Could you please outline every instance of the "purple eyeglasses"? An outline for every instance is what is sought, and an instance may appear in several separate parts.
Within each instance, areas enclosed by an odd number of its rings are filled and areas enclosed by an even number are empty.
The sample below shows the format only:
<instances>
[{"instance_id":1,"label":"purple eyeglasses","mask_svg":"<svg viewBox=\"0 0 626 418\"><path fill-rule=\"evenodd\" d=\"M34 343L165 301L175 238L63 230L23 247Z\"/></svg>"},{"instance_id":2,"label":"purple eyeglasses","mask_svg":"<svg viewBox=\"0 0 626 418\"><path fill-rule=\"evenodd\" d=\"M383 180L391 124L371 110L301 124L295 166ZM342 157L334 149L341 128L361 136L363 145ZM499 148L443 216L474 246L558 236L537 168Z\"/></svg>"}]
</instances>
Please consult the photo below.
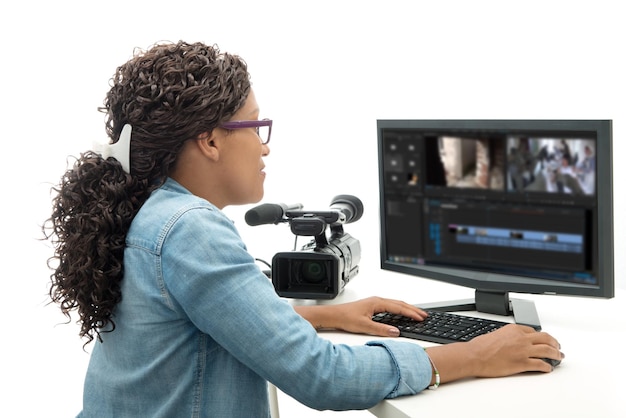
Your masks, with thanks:
<instances>
[{"instance_id":1,"label":"purple eyeglasses","mask_svg":"<svg viewBox=\"0 0 626 418\"><path fill-rule=\"evenodd\" d=\"M255 128L257 134L260 140L262 145L268 144L271 136L272 120L268 119L264 119L260 120L243 120L231 121L223 123L219 126L228 130L236 129L249 128Z\"/></svg>"}]
</instances>

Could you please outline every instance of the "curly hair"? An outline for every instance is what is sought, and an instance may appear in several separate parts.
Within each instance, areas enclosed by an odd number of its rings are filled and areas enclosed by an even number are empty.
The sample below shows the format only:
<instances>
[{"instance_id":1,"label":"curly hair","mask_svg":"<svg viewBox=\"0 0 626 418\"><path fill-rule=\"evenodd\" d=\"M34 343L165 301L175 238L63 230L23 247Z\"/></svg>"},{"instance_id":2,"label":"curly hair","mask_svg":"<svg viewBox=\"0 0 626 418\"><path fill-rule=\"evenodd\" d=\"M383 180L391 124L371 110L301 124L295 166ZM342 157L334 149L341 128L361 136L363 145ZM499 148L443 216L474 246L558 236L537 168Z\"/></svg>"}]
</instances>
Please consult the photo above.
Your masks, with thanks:
<instances>
[{"instance_id":1,"label":"curly hair","mask_svg":"<svg viewBox=\"0 0 626 418\"><path fill-rule=\"evenodd\" d=\"M238 56L220 52L218 46L181 42L156 44L147 50L135 49L132 59L117 68L100 112L105 113L106 132L113 144L118 140L123 126L129 123L133 128L130 149L130 173L126 173L119 162L113 158L104 159L90 150L81 154L64 174L57 186L53 187L52 214L43 225L44 237L52 242L55 251L48 264L52 270L49 296L70 320L72 311L78 311L81 338L87 338L86 345L96 338L101 341L100 333L115 330L114 308L122 298L121 291L125 238L134 217L153 190L163 184L174 165L185 142L213 129L229 119L243 106L251 87L246 63Z\"/></svg>"}]
</instances>

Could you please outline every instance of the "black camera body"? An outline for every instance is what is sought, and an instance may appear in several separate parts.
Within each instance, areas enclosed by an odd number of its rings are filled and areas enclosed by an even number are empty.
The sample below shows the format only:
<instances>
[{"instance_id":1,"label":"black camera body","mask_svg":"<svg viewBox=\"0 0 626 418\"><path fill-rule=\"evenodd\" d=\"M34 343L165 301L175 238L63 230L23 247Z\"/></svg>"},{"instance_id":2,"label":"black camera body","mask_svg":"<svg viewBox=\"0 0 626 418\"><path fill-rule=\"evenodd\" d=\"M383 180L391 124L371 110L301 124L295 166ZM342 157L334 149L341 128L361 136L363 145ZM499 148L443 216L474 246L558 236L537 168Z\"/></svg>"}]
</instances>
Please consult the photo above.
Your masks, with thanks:
<instances>
[{"instance_id":1,"label":"black camera body","mask_svg":"<svg viewBox=\"0 0 626 418\"><path fill-rule=\"evenodd\" d=\"M358 273L361 254L361 249L359 241L343 231L343 224L359 220L363 213L363 204L357 197L349 195L337 195L332 201L329 210L321 211L304 211L301 204L289 206L282 204L263 204L249 211L246 215L246 222L252 226L273 223L289 222L292 232L297 236L313 236L312 240L298 251L276 253L272 260L271 271L271 279L276 292L283 297L307 299L332 299L342 292L347 283ZM326 235L329 226L330 236Z\"/></svg>"},{"instance_id":2,"label":"black camera body","mask_svg":"<svg viewBox=\"0 0 626 418\"><path fill-rule=\"evenodd\" d=\"M308 299L332 299L342 292L347 283L358 274L361 254L360 242L335 226L331 228L331 236L327 240L325 234L317 235L315 239L298 251L277 253L272 260L272 282L277 293L282 297ZM292 219L292 231L294 230L293 223L298 223L298 219Z\"/></svg>"}]
</instances>

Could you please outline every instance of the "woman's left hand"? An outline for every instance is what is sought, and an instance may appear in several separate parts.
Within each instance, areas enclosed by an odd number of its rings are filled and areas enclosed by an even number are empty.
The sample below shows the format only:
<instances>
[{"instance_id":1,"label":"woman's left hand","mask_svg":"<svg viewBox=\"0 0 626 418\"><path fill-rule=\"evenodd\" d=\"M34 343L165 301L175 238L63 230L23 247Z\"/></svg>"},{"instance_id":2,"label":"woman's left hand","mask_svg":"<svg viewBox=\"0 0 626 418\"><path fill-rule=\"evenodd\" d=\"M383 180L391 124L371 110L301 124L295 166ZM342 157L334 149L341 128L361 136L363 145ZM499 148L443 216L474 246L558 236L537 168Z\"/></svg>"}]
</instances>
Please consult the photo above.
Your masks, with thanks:
<instances>
[{"instance_id":1,"label":"woman's left hand","mask_svg":"<svg viewBox=\"0 0 626 418\"><path fill-rule=\"evenodd\" d=\"M301 306L294 308L317 329L335 329L348 332L381 336L390 337L396 337L400 334L397 328L389 325L378 323L372 320L372 316L381 312L388 312L405 316L421 321L427 317L426 313L421 309L402 301L377 297L370 297L356 301L334 305Z\"/></svg>"},{"instance_id":2,"label":"woman's left hand","mask_svg":"<svg viewBox=\"0 0 626 418\"><path fill-rule=\"evenodd\" d=\"M382 298L378 297L370 297L365 299L338 305L335 305L339 312L337 313L341 319L336 328L344 331L390 337L397 337L400 333L396 327L376 322L370 318L377 313L384 312L388 312L409 317L419 321L424 320L428 315L421 309L402 301Z\"/></svg>"}]
</instances>

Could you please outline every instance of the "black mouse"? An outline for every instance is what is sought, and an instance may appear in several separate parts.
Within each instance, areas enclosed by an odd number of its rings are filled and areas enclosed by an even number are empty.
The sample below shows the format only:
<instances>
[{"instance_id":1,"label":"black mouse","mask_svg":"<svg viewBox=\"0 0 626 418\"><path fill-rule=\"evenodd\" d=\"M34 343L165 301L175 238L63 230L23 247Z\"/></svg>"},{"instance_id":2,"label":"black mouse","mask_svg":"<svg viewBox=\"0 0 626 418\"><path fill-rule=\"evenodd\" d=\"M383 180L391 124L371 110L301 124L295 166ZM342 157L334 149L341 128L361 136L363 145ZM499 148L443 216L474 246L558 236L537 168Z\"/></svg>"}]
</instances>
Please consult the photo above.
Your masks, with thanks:
<instances>
[{"instance_id":1,"label":"black mouse","mask_svg":"<svg viewBox=\"0 0 626 418\"><path fill-rule=\"evenodd\" d=\"M560 364L561 362L561 360L557 360L548 358L542 358L542 360L549 364L554 368Z\"/></svg>"}]
</instances>

